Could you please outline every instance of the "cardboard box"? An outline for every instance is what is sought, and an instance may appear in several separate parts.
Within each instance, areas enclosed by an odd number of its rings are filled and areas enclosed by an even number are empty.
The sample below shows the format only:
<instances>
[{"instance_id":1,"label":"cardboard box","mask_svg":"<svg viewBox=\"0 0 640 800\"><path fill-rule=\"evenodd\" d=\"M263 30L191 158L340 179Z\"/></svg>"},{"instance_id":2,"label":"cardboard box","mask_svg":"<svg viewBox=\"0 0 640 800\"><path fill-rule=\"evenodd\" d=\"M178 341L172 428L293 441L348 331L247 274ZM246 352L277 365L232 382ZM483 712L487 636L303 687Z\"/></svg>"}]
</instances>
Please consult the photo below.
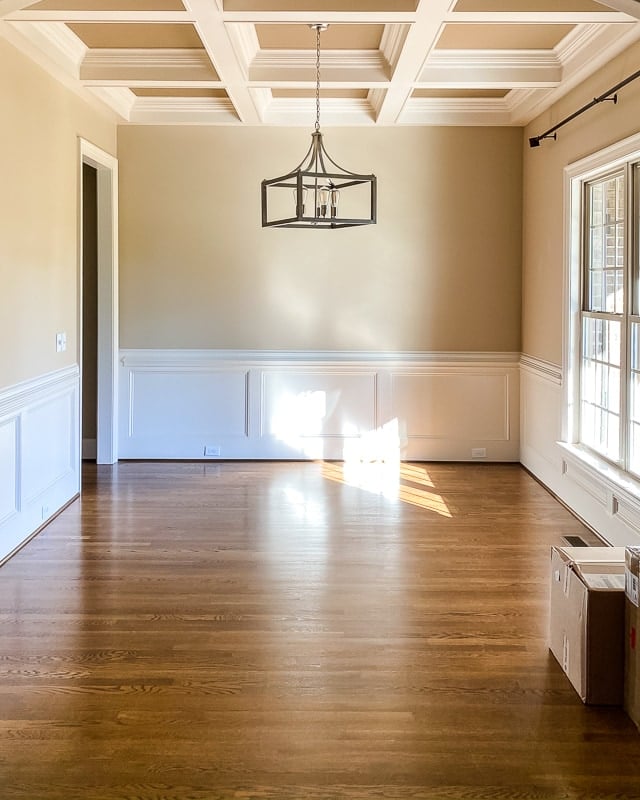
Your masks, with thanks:
<instances>
[{"instance_id":1,"label":"cardboard box","mask_svg":"<svg viewBox=\"0 0 640 800\"><path fill-rule=\"evenodd\" d=\"M626 552L625 585L625 664L624 687L624 709L640 729L640 642L637 637L640 632L639 582L640 574L640 547L627 547Z\"/></svg>"},{"instance_id":2,"label":"cardboard box","mask_svg":"<svg viewBox=\"0 0 640 800\"><path fill-rule=\"evenodd\" d=\"M621 705L623 701L624 659L625 577L625 548L593 548L553 547L551 557L550 649L583 701L588 704Z\"/></svg>"}]
</instances>

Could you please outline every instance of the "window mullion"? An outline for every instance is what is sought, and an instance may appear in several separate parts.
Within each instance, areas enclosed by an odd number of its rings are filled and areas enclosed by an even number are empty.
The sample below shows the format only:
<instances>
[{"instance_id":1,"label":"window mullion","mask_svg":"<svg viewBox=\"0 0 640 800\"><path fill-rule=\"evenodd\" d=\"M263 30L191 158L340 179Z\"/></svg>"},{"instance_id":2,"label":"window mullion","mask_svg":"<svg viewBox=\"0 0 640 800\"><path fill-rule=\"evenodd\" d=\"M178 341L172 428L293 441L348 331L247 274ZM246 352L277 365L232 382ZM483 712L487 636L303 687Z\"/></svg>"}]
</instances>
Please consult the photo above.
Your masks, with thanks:
<instances>
[{"instance_id":1,"label":"window mullion","mask_svg":"<svg viewBox=\"0 0 640 800\"><path fill-rule=\"evenodd\" d=\"M621 328L622 340L621 344L620 387L620 446L621 464L625 470L629 470L630 466L631 446L630 440L631 430L629 410L630 410L631 392L630 378L631 372L631 317L635 303L635 290L633 278L633 255L633 207L634 183L631 164L626 164L624 174L625 182L624 203L624 274L623 283L624 301L624 323Z\"/></svg>"}]
</instances>

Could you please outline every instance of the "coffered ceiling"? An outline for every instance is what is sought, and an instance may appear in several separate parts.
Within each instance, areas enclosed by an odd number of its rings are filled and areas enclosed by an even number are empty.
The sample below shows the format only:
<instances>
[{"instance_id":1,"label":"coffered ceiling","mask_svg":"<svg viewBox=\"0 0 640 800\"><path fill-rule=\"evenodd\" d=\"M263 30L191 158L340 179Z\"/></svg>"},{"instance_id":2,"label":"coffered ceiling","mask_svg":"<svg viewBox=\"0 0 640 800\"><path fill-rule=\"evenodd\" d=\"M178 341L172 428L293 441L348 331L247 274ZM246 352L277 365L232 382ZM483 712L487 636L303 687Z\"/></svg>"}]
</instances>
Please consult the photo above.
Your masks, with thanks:
<instances>
[{"instance_id":1,"label":"coffered ceiling","mask_svg":"<svg viewBox=\"0 0 640 800\"><path fill-rule=\"evenodd\" d=\"M640 37L640 3L635 0L441 0L40 0L0 0L0 34L92 102L104 104L125 124L183 124L312 125L315 118L315 33L308 24L323 21L331 25L322 36L322 125L523 125Z\"/></svg>"}]
</instances>

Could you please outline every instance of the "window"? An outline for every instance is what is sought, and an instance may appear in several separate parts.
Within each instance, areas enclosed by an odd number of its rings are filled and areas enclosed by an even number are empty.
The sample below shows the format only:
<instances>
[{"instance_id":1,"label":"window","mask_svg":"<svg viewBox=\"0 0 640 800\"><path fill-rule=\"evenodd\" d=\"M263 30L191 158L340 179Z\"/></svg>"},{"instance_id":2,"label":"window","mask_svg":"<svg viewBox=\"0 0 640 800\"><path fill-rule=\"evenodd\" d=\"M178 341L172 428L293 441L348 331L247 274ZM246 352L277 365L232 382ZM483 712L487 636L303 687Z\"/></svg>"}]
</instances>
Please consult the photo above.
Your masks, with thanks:
<instances>
[{"instance_id":1,"label":"window","mask_svg":"<svg viewBox=\"0 0 640 800\"><path fill-rule=\"evenodd\" d=\"M573 440L595 454L640 479L640 339L638 247L640 228L640 155L637 151L625 159L616 161L573 179L571 183L572 215L571 248L575 305L573 341L569 360L573 375L573 405L575 410Z\"/></svg>"},{"instance_id":2,"label":"window","mask_svg":"<svg viewBox=\"0 0 640 800\"><path fill-rule=\"evenodd\" d=\"M623 395L621 387L624 307L625 303L625 239L624 235L625 173L618 173L585 184L584 213L583 299L581 333L580 392L580 441L612 461L619 462L621 455L621 402Z\"/></svg>"}]
</instances>

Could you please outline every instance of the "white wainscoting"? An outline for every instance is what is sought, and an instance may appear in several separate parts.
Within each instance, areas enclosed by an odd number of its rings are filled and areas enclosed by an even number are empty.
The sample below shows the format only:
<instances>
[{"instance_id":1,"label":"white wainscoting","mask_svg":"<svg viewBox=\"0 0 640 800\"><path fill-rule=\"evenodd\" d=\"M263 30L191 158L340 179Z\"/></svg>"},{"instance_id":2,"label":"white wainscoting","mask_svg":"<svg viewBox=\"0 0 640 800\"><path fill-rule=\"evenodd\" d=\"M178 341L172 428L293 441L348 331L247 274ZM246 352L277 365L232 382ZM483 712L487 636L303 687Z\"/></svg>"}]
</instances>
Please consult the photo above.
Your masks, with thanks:
<instances>
[{"instance_id":1,"label":"white wainscoting","mask_svg":"<svg viewBox=\"0 0 640 800\"><path fill-rule=\"evenodd\" d=\"M79 376L77 365L0 391L0 561L7 556L79 492L79 450L78 446Z\"/></svg>"},{"instance_id":2,"label":"white wainscoting","mask_svg":"<svg viewBox=\"0 0 640 800\"><path fill-rule=\"evenodd\" d=\"M207 457L225 459L331 459L358 458L368 460L396 457L421 460L472 460L472 450L486 451L482 461L519 461L519 353L322 353L191 350L121 350L119 457L124 458L190 459Z\"/></svg>"},{"instance_id":3,"label":"white wainscoting","mask_svg":"<svg viewBox=\"0 0 640 800\"><path fill-rule=\"evenodd\" d=\"M626 478L576 447L561 443L564 395L562 368L527 355L521 357L521 444L520 461L530 471L606 541L614 546L640 545L640 484Z\"/></svg>"}]
</instances>

